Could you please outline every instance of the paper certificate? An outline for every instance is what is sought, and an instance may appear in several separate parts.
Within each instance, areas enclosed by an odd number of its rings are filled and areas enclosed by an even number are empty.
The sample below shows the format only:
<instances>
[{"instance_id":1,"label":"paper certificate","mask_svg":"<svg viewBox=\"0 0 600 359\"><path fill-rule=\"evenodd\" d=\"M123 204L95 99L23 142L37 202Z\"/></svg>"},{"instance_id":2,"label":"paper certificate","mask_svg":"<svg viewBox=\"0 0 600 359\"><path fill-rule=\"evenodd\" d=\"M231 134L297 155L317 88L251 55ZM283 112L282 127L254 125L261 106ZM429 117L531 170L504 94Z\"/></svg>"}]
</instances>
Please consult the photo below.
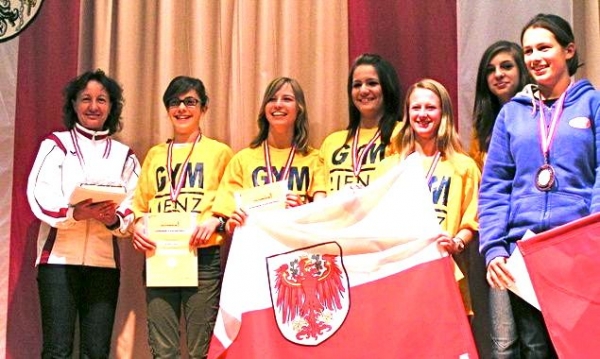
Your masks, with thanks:
<instances>
[{"instance_id":1,"label":"paper certificate","mask_svg":"<svg viewBox=\"0 0 600 359\"><path fill-rule=\"evenodd\" d=\"M148 214L147 221L148 237L157 244L155 251L146 253L146 286L151 287L198 287L198 270L196 249L189 246L189 241L196 224L196 215L188 213L160 213L158 214Z\"/></svg>"},{"instance_id":2,"label":"paper certificate","mask_svg":"<svg viewBox=\"0 0 600 359\"><path fill-rule=\"evenodd\" d=\"M127 195L125 187L121 186L90 184L81 184L73 190L70 196L69 203L74 205L84 200L91 198L93 203L105 201L113 201L118 205L125 199Z\"/></svg>"},{"instance_id":3,"label":"paper certificate","mask_svg":"<svg viewBox=\"0 0 600 359\"><path fill-rule=\"evenodd\" d=\"M518 246L517 246L514 251L508 259L506 265L514 278L514 284L507 288L512 291L540 311L540 305L533 287L533 285L522 254ZM528 230L521 240L526 240L536 234Z\"/></svg>"},{"instance_id":4,"label":"paper certificate","mask_svg":"<svg viewBox=\"0 0 600 359\"><path fill-rule=\"evenodd\" d=\"M259 211L277 209L285 209L286 205L287 181L280 181L257 187L249 188L234 193L237 207L249 211Z\"/></svg>"}]
</instances>

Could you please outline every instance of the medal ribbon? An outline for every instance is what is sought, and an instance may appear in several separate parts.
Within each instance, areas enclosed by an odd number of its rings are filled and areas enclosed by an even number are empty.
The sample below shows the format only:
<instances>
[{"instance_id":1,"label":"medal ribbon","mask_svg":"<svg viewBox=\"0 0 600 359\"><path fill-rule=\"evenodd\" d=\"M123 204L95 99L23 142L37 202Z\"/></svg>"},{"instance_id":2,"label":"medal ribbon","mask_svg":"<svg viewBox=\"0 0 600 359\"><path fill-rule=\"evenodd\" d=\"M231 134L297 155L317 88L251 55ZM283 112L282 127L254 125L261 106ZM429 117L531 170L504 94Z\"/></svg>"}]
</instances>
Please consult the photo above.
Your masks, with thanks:
<instances>
[{"instance_id":1,"label":"medal ribbon","mask_svg":"<svg viewBox=\"0 0 600 359\"><path fill-rule=\"evenodd\" d=\"M436 168L439 161L441 155L440 151L437 151L434 156L432 162L428 171L426 175L426 178L428 186L432 185L431 184L430 182L432 178L434 172Z\"/></svg>"},{"instance_id":2,"label":"medal ribbon","mask_svg":"<svg viewBox=\"0 0 600 359\"><path fill-rule=\"evenodd\" d=\"M263 141L263 148L268 179L268 183L272 183L277 181L277 179L273 172L271 163L269 147L268 146L267 141ZM291 149L288 158L284 167L281 173L279 180L287 180L289 176L290 170L296 151L296 145L294 144Z\"/></svg>"},{"instance_id":3,"label":"medal ribbon","mask_svg":"<svg viewBox=\"0 0 600 359\"><path fill-rule=\"evenodd\" d=\"M172 154L174 142L173 140L170 141L168 146L167 163L168 176L171 183L170 186L170 197L171 201L175 202L183 187L185 180L185 173L192 153L196 145L200 140L203 134L199 133L198 134L192 145L192 147L189 152L184 162L181 167L181 171L179 175L179 179L177 181L177 174L175 174L174 184L171 178L173 172L172 167Z\"/></svg>"},{"instance_id":4,"label":"medal ribbon","mask_svg":"<svg viewBox=\"0 0 600 359\"><path fill-rule=\"evenodd\" d=\"M559 121L563 111L563 107L566 96L568 89L568 87L559 98L556 103L556 108L552 116L550 124L549 129L547 129L546 124L546 118L544 110L544 105L541 99L541 97L539 101L540 111L540 117L539 122L541 145L545 163L549 162L548 161L548 157L549 151L553 141L557 125Z\"/></svg>"},{"instance_id":5,"label":"medal ribbon","mask_svg":"<svg viewBox=\"0 0 600 359\"><path fill-rule=\"evenodd\" d=\"M353 173L356 178L358 178L360 174L363 160L366 154L369 150L375 143L379 139L381 134L379 130L375 133L373 137L361 151L358 150L358 141L359 133L360 129L357 129L356 133L355 133L352 145L352 163Z\"/></svg>"},{"instance_id":6,"label":"medal ribbon","mask_svg":"<svg viewBox=\"0 0 600 359\"><path fill-rule=\"evenodd\" d=\"M82 150L81 149L79 145L77 135L75 129L70 130L70 134L73 144L75 148L75 153L79 161L81 167L84 171L85 173L85 161ZM110 153L111 145L112 147L111 138L109 137L105 137L106 139L105 147L103 155L103 158L108 158Z\"/></svg>"}]
</instances>

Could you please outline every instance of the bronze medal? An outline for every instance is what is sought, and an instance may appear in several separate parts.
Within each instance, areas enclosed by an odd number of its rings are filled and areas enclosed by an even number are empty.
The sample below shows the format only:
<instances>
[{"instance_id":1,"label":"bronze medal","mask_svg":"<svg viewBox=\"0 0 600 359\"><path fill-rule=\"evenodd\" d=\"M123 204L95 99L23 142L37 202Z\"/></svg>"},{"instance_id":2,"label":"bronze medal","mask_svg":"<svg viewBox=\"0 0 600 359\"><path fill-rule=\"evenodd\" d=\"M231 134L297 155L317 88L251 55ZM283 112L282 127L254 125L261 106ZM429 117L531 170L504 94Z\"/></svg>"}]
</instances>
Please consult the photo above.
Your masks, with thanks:
<instances>
[{"instance_id":1,"label":"bronze medal","mask_svg":"<svg viewBox=\"0 0 600 359\"><path fill-rule=\"evenodd\" d=\"M543 191L549 191L553 187L555 180L555 172L552 166L548 164L543 164L538 170L536 174L535 181L535 185L538 190Z\"/></svg>"},{"instance_id":2,"label":"bronze medal","mask_svg":"<svg viewBox=\"0 0 600 359\"><path fill-rule=\"evenodd\" d=\"M545 107L540 94L539 97L539 108L540 114L538 123L539 125L540 140L542 152L544 159L544 163L538 170L535 176L535 185L538 190L546 192L551 190L556 180L555 170L549 163L549 154L557 126L563 112L563 107L566 96L571 84L561 95L557 101L554 113L551 117L549 125L547 122L544 109Z\"/></svg>"}]
</instances>

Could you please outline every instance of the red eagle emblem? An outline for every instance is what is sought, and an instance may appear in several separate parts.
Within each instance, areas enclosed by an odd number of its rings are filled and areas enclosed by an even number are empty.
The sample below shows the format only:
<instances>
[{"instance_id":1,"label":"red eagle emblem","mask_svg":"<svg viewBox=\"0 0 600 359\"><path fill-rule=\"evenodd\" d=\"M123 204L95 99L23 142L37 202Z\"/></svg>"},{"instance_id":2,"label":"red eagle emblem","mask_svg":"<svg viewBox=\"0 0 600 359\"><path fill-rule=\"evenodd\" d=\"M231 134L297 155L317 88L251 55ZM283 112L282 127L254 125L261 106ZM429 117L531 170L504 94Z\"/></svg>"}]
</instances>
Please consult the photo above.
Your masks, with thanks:
<instances>
[{"instance_id":1,"label":"red eagle emblem","mask_svg":"<svg viewBox=\"0 0 600 359\"><path fill-rule=\"evenodd\" d=\"M280 324L291 326L292 331L295 335L294 341L301 344L316 345L333 334L341 324L346 316L349 302L347 292L347 276L337 261L341 261L340 256L329 254L302 254L296 253L294 259L278 266L274 271L274 284L272 288L272 296ZM338 311L341 315L336 318Z\"/></svg>"}]
</instances>

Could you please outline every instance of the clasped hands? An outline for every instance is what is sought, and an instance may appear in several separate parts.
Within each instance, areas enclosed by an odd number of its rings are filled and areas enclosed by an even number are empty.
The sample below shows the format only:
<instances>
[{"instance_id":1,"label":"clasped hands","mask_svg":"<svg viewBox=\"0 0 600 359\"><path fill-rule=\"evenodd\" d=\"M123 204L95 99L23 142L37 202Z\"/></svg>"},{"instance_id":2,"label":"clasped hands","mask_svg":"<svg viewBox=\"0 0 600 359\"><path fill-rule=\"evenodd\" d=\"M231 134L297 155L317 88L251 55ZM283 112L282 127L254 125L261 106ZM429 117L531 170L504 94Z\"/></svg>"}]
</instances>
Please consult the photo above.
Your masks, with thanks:
<instances>
[{"instance_id":1,"label":"clasped hands","mask_svg":"<svg viewBox=\"0 0 600 359\"><path fill-rule=\"evenodd\" d=\"M116 213L117 205L114 201L106 201L93 203L91 198L86 200L82 201L73 206L73 218L78 221L90 219L94 219L108 226L114 225L119 220Z\"/></svg>"}]
</instances>

